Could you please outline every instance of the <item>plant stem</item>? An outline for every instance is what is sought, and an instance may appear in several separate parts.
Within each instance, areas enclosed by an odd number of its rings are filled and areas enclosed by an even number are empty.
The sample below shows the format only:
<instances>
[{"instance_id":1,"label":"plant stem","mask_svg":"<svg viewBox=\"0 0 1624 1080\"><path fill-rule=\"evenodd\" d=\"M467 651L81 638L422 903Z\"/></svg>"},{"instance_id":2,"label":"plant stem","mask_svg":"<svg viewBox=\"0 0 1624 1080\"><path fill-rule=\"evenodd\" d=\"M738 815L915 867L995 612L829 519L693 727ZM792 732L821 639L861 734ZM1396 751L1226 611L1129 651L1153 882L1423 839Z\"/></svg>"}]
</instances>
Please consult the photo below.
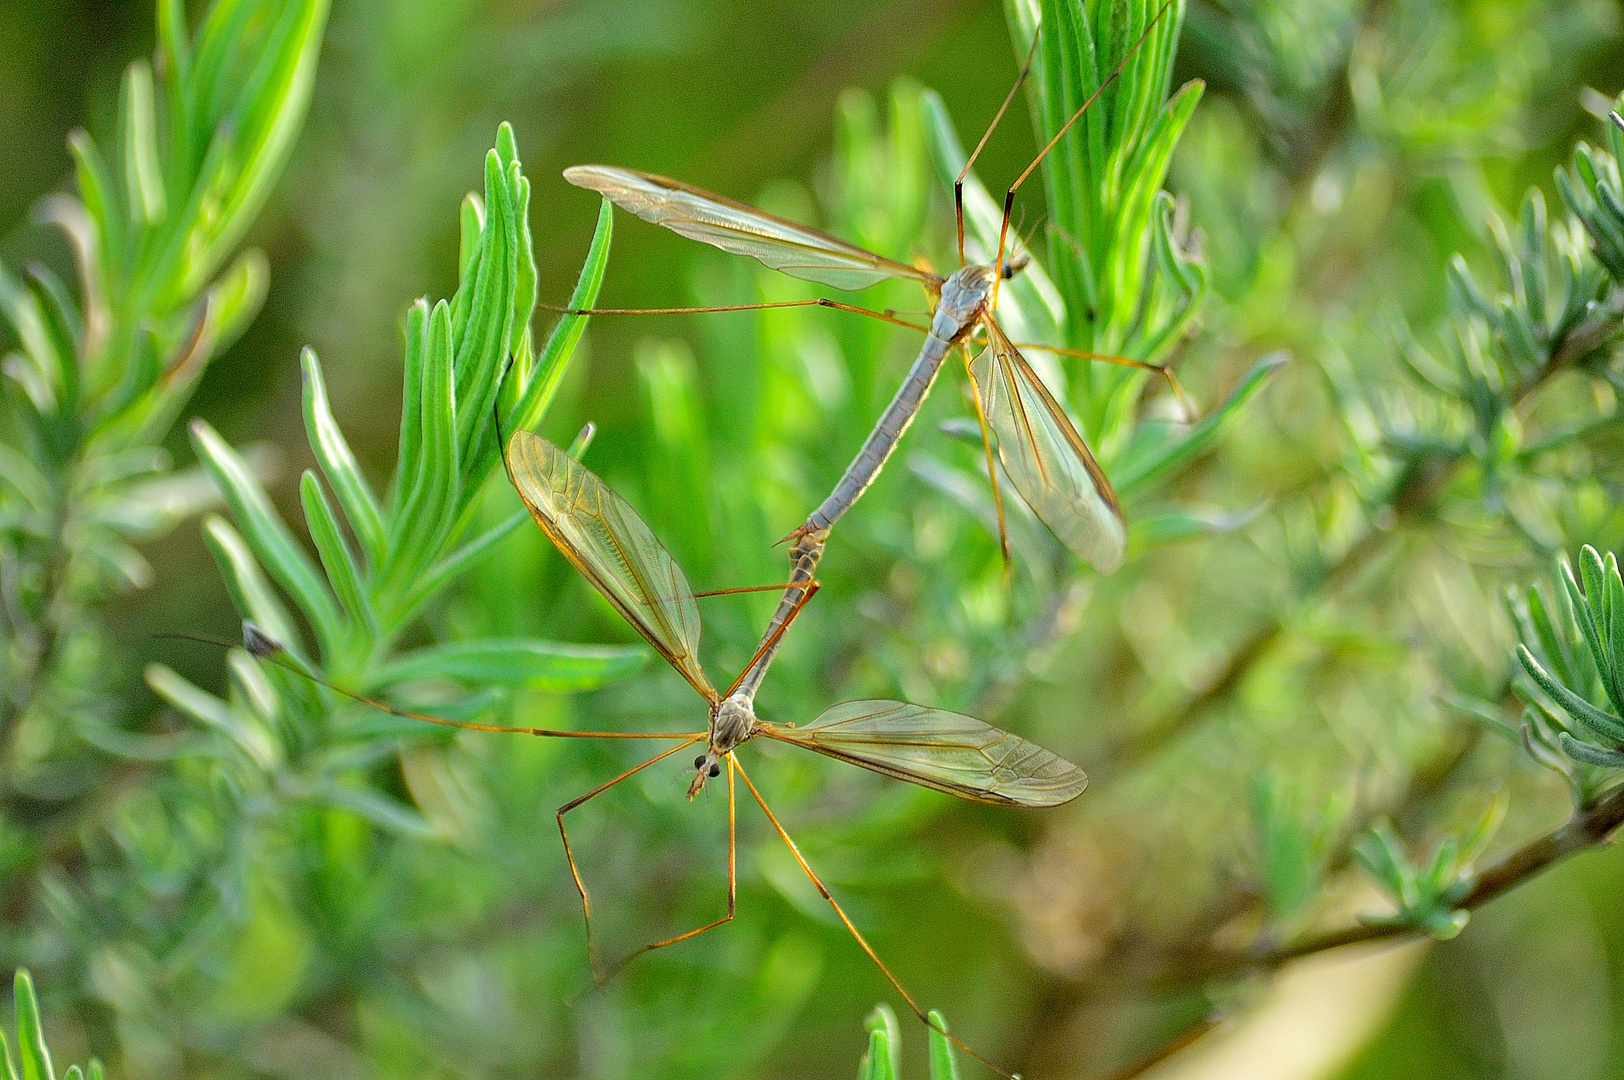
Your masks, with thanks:
<instances>
[{"instance_id":1,"label":"plant stem","mask_svg":"<svg viewBox=\"0 0 1624 1080\"><path fill-rule=\"evenodd\" d=\"M1392 511L1392 524L1383 529L1372 525L1335 560L1318 568L1302 589L1293 608L1300 608L1318 595L1337 591L1380 553L1388 536L1398 534L1402 525L1417 517L1473 456L1465 445L1448 454L1412 461L1367 518L1374 523L1385 508ZM1224 702L1280 640L1288 625L1279 614L1254 630L1232 653L1221 671L1201 690L1156 717L1129 740L1106 752L1093 766L1097 775L1133 768L1156 755L1194 727L1211 709ZM1624 329L1624 289L1613 288L1605 301L1551 346L1548 362L1512 391L1509 408L1517 409L1554 375L1591 357Z\"/></svg>"},{"instance_id":2,"label":"plant stem","mask_svg":"<svg viewBox=\"0 0 1624 1080\"><path fill-rule=\"evenodd\" d=\"M1571 856L1606 843L1624 823L1624 784L1614 787L1560 827L1519 847L1479 875L1471 891L1457 903L1457 908L1472 912ZM1358 924L1314 935L1299 942L1258 951L1216 951L1182 965L1175 975L1179 984L1190 985L1217 977L1238 975L1250 971L1273 971L1293 961L1355 945L1404 942L1424 938L1425 932L1408 926ZM1199 1040L1218 1024L1210 1015L1179 1032L1128 1071L1117 1075L1113 1080L1129 1080Z\"/></svg>"}]
</instances>

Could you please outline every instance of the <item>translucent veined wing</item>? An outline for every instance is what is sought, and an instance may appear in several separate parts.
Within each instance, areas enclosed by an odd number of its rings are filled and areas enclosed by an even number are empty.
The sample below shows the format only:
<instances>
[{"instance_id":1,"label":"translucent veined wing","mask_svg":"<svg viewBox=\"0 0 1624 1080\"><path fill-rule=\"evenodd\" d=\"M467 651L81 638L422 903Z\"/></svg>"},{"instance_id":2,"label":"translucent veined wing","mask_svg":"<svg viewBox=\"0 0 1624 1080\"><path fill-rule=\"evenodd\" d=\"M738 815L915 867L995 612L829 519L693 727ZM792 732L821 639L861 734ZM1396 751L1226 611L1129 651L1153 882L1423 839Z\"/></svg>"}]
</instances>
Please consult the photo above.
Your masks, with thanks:
<instances>
[{"instance_id":1,"label":"translucent veined wing","mask_svg":"<svg viewBox=\"0 0 1624 1080\"><path fill-rule=\"evenodd\" d=\"M733 200L664 177L617 167L586 165L567 168L563 175L569 183L598 191L620 207L649 222L729 252L752 257L788 275L846 290L863 289L891 277L916 280L933 289L942 281L936 275L885 258L820 231L794 223Z\"/></svg>"},{"instance_id":2,"label":"translucent veined wing","mask_svg":"<svg viewBox=\"0 0 1624 1080\"><path fill-rule=\"evenodd\" d=\"M505 453L510 478L538 524L569 561L709 702L719 697L702 670L698 657L701 626L697 605L683 571L632 507L591 472L555 445L527 430L515 432Z\"/></svg>"},{"instance_id":3,"label":"translucent veined wing","mask_svg":"<svg viewBox=\"0 0 1624 1080\"><path fill-rule=\"evenodd\" d=\"M1068 548L1106 575L1116 569L1124 559L1126 528L1112 486L1068 417L1023 357L991 318L983 320L990 344L970 365L987 419L997 439L999 457L1014 486L1032 510Z\"/></svg>"},{"instance_id":4,"label":"translucent veined wing","mask_svg":"<svg viewBox=\"0 0 1624 1080\"><path fill-rule=\"evenodd\" d=\"M834 705L805 726L763 724L758 734L806 748L900 779L978 802L1027 807L1055 807L1079 796L1086 786L1086 776L1077 766L1022 738L962 714L889 700L858 700Z\"/></svg>"}]
</instances>

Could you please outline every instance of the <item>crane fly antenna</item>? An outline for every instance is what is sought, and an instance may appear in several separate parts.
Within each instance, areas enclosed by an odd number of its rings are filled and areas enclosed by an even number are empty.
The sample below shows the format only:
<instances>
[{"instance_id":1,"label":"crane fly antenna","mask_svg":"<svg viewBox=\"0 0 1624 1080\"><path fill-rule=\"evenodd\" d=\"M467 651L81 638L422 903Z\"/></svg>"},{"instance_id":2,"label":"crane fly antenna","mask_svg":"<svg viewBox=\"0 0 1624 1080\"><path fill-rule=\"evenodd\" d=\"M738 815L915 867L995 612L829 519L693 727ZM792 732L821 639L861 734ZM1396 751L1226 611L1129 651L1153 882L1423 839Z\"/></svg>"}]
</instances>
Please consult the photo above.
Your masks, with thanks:
<instances>
[{"instance_id":1,"label":"crane fly antenna","mask_svg":"<svg viewBox=\"0 0 1624 1080\"><path fill-rule=\"evenodd\" d=\"M985 147L994 131L1001 121L1016 94L1029 75L1034 59L1039 36L1041 32L1041 26L1035 29L1023 67L995 115L955 180L954 192L958 248L961 268L966 263L963 203L963 188L965 180L979 155Z\"/></svg>"},{"instance_id":2,"label":"crane fly antenna","mask_svg":"<svg viewBox=\"0 0 1624 1080\"><path fill-rule=\"evenodd\" d=\"M1061 127L1008 189L1006 193L995 269L1002 266L1011 212L1016 192L1044 158L1073 125L1120 75L1125 67L1171 7L1173 0L1166 0L1124 55L1113 71L1089 96L1084 102Z\"/></svg>"}]
</instances>

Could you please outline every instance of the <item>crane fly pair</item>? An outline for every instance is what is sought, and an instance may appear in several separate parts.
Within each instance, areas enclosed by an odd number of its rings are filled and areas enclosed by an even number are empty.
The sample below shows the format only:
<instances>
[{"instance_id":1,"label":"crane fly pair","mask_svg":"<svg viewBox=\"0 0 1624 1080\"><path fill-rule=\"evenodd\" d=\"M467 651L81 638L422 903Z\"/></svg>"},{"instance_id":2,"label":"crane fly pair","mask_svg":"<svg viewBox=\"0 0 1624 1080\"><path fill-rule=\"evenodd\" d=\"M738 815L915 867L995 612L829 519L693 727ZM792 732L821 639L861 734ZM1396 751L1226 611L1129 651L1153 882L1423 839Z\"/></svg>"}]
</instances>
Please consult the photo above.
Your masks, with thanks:
<instances>
[{"instance_id":1,"label":"crane fly pair","mask_svg":"<svg viewBox=\"0 0 1624 1080\"><path fill-rule=\"evenodd\" d=\"M1076 798L1087 785L1079 767L1024 739L966 715L891 700L858 700L835 704L804 725L764 721L754 713L754 691L782 635L818 588L815 580L802 589L795 609L769 636L728 691L716 691L699 661L701 622L694 594L682 569L632 507L568 453L529 431L518 431L503 455L510 479L535 520L568 561L703 698L710 712L706 730L663 733L589 732L504 727L453 720L401 708L315 680L344 695L395 715L464 729L515 732L551 737L672 740L676 744L558 808L556 818L572 878L581 898L592 968L600 982L638 955L692 938L735 917L737 872L736 776L838 918L921 1020L930 1025L929 1017L881 960L803 856L735 755L738 747L757 736L801 747L902 780L985 804L1037 808L1057 806ZM641 771L698 744L704 749L694 760L688 799L725 771L728 796L728 882L725 914L701 926L641 948L605 968L593 932L590 895L576 864L565 822L568 813ZM315 678L280 645L251 624L244 624L248 651L306 677ZM949 1034L966 1052L980 1056Z\"/></svg>"},{"instance_id":2,"label":"crane fly pair","mask_svg":"<svg viewBox=\"0 0 1624 1080\"><path fill-rule=\"evenodd\" d=\"M859 313L922 331L927 338L902 385L833 491L791 536L792 577L753 657L724 693L714 687L699 661L700 625L696 596L680 567L633 508L566 452L527 430L516 432L502 454L509 477L533 517L569 562L696 691L709 709L706 730L662 733L565 731L484 725L405 710L324 682L258 629L245 624L245 641L252 654L393 715L459 728L565 738L669 740L675 744L558 808L556 818L572 878L581 899L593 972L601 980L638 955L693 938L735 917L737 865L736 781L740 781L836 916L922 1022L936 1026L879 957L808 863L737 758L738 747L757 737L798 746L904 781L981 803L1036 808L1059 806L1079 796L1088 782L1077 766L1018 736L962 714L887 699L840 702L800 726L758 718L754 698L786 632L819 588L814 573L832 527L870 485L914 418L950 351L962 352L981 434L1006 563L1008 552L996 460L1030 508L1070 550L1108 573L1122 562L1127 532L1111 485L1067 415L1018 350L1023 346L1155 371L1185 400L1170 370L1147 362L1043 345L1016 346L994 318L1000 285L1027 265L1024 254L1005 258L1014 193L1059 140L1113 81L1167 11L1164 3L1114 69L1007 190L996 256L991 265L969 264L964 253L963 182L1022 82L1018 79L954 185L960 268L948 277L884 258L842 240L676 181L627 169L580 165L564 175L648 221L803 279L854 291L894 277L919 282L933 302L929 327L830 299L637 312L728 311L818 305ZM645 769L697 746L688 798L725 773L728 796L728 883L725 913L702 926L647 945L605 968L593 933L591 897L574 861L565 815ZM1007 1073L943 1030L954 1043L998 1072ZM579 315L633 313L625 310L556 309Z\"/></svg>"}]
</instances>

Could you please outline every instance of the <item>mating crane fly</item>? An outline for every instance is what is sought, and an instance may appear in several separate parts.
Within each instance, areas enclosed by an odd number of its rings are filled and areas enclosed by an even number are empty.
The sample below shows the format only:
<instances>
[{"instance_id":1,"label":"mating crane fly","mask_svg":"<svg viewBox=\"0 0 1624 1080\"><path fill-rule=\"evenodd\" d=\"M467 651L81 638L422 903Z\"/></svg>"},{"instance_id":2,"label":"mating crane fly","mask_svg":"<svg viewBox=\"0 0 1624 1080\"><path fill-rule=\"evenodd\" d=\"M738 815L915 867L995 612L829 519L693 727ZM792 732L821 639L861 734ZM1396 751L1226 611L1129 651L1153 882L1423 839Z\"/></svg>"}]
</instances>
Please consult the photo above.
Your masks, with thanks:
<instances>
[{"instance_id":1,"label":"mating crane fly","mask_svg":"<svg viewBox=\"0 0 1624 1080\"><path fill-rule=\"evenodd\" d=\"M850 933L919 1018L934 1028L928 1015L881 960L809 864L735 756L739 747L757 736L808 749L891 777L980 803L1036 809L1061 805L1081 795L1088 781L1079 767L1020 737L963 714L891 700L854 700L833 705L804 725L766 721L755 715L754 692L784 633L819 587L812 580L802 589L794 611L776 627L726 693L716 691L699 661L701 625L695 596L679 564L630 505L567 452L527 430L514 433L503 456L509 477L533 518L569 562L703 698L709 711L707 730L663 733L591 732L507 727L460 721L406 709L338 687L314 674L284 647L251 623L244 623L244 644L251 654L362 703L397 716L468 730L514 732L547 737L673 740L676 744L558 808L556 818L572 879L581 898L591 966L600 983L638 955L687 940L729 921L735 916L737 868L735 775L741 780L795 859ZM728 796L728 884L725 914L695 929L644 946L605 968L593 931L591 897L575 861L564 816L642 770L702 742L687 793L689 800L726 771ZM1001 1073L1000 1069L944 1030L955 1044Z\"/></svg>"},{"instance_id":2,"label":"mating crane fly","mask_svg":"<svg viewBox=\"0 0 1624 1080\"><path fill-rule=\"evenodd\" d=\"M627 168L586 164L564 170L566 181L594 190L637 217L731 253L749 256L785 274L838 289L859 290L892 278L914 280L924 288L934 309L928 326L829 299L691 308L641 309L559 309L571 314L662 314L821 306L862 314L925 332L926 339L896 394L828 498L792 534L792 564L807 550L820 554L830 530L873 481L918 412L948 353L960 349L966 364L993 493L1001 549L1007 564L1010 555L994 453L1024 501L1066 547L1105 574L1117 569L1125 555L1126 529L1115 492L1076 427L1018 350L1031 348L1154 371L1165 378L1189 415L1189 405L1170 368L1128 358L1037 344L1014 344L994 316L1000 284L1024 268L1030 259L1024 252L1005 258L1015 193L1051 149L1115 79L1165 15L1171 0L1151 19L1117 65L1011 185L1006 194L997 255L990 266L966 262L962 184L1031 68L1036 36L1022 73L954 183L960 268L947 277L892 260L822 232L676 180ZM987 346L972 358L972 349L983 342Z\"/></svg>"}]
</instances>

